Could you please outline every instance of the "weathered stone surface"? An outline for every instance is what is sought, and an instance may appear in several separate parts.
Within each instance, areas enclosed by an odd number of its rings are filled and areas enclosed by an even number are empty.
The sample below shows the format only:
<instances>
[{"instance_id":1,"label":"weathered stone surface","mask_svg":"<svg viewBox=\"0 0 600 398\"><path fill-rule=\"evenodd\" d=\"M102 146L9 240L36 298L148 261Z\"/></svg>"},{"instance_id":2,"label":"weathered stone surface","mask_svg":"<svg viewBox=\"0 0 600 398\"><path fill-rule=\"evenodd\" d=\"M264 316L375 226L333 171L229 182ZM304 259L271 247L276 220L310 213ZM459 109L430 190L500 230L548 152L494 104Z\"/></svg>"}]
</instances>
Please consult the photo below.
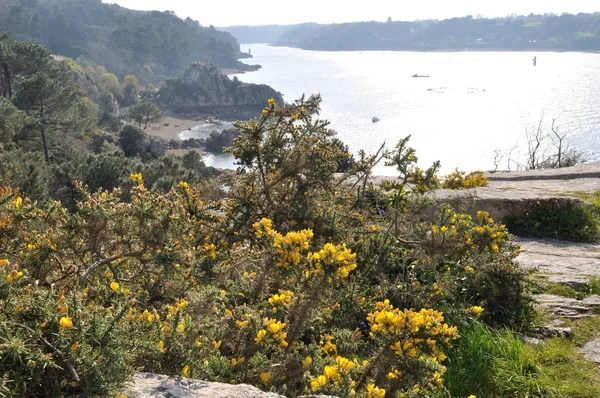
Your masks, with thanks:
<instances>
[{"instance_id":1,"label":"weathered stone surface","mask_svg":"<svg viewBox=\"0 0 600 398\"><path fill-rule=\"evenodd\" d=\"M594 295L587 297L582 300L583 305L593 308L600 308L600 296L598 295Z\"/></svg>"},{"instance_id":2,"label":"weathered stone surface","mask_svg":"<svg viewBox=\"0 0 600 398\"><path fill-rule=\"evenodd\" d=\"M493 187L500 184L490 184L490 186L475 189L463 190L447 190L441 189L433 191L431 195L439 202L455 202L462 212L475 216L478 211L481 210L488 212L496 221L502 221L509 217L519 217L524 215L536 205L540 205L548 209L554 209L563 208L569 205L581 206L586 204L581 199L568 196L562 196L546 191L539 191L532 189L515 190L508 187Z\"/></svg>"},{"instance_id":3,"label":"weathered stone surface","mask_svg":"<svg viewBox=\"0 0 600 398\"><path fill-rule=\"evenodd\" d=\"M600 162L590 162L570 167L555 169L544 169L521 171L505 171L491 172L485 173L489 181L519 181L542 180L546 180L550 179L555 180L571 180L581 178L600 178Z\"/></svg>"},{"instance_id":4,"label":"weathered stone surface","mask_svg":"<svg viewBox=\"0 0 600 398\"><path fill-rule=\"evenodd\" d=\"M284 103L282 95L267 85L248 84L237 81L233 81L223 74L219 68L214 65L206 63L194 63L186 71L183 77L167 81L165 87L159 92L158 102L176 113L192 117L200 115L210 115L227 119L246 118L257 116L266 105L269 98L274 98L277 103L281 105Z\"/></svg>"},{"instance_id":5,"label":"weathered stone surface","mask_svg":"<svg viewBox=\"0 0 600 398\"><path fill-rule=\"evenodd\" d=\"M123 392L130 398L237 398L286 398L277 394L264 392L255 387L243 384L237 385L233 385L221 383L214 383L183 378L177 378L148 373L139 373L134 376L132 381L128 383Z\"/></svg>"},{"instance_id":6,"label":"weathered stone surface","mask_svg":"<svg viewBox=\"0 0 600 398\"><path fill-rule=\"evenodd\" d=\"M572 329L568 327L563 328L550 325L545 325L547 326L537 327L532 331L538 336L544 338L563 337L567 338L572 336Z\"/></svg>"},{"instance_id":7,"label":"weathered stone surface","mask_svg":"<svg viewBox=\"0 0 600 398\"><path fill-rule=\"evenodd\" d=\"M583 289L588 283L590 277L600 277L600 245L595 244L567 242L547 239L526 239L520 238L516 241L521 247L522 251L517 260L523 267L538 269L541 274L549 280L579 290Z\"/></svg>"},{"instance_id":8,"label":"weathered stone surface","mask_svg":"<svg viewBox=\"0 0 600 398\"><path fill-rule=\"evenodd\" d=\"M576 319L583 318L591 316L592 311L590 307L586 306L579 300L573 298L569 298L548 294L543 294L539 295L533 295L539 309L555 317L558 317Z\"/></svg>"},{"instance_id":9,"label":"weathered stone surface","mask_svg":"<svg viewBox=\"0 0 600 398\"><path fill-rule=\"evenodd\" d=\"M234 385L222 383L202 381L179 377L171 377L149 373L137 373L134 377L123 389L123 393L130 398L287 398L279 394L264 392L255 387L249 385L243 384ZM337 397L321 395L305 395L297 398L337 398Z\"/></svg>"},{"instance_id":10,"label":"weathered stone surface","mask_svg":"<svg viewBox=\"0 0 600 398\"><path fill-rule=\"evenodd\" d=\"M595 362L600 364L600 337L588 342L578 350L584 355L584 357L589 361Z\"/></svg>"}]
</instances>

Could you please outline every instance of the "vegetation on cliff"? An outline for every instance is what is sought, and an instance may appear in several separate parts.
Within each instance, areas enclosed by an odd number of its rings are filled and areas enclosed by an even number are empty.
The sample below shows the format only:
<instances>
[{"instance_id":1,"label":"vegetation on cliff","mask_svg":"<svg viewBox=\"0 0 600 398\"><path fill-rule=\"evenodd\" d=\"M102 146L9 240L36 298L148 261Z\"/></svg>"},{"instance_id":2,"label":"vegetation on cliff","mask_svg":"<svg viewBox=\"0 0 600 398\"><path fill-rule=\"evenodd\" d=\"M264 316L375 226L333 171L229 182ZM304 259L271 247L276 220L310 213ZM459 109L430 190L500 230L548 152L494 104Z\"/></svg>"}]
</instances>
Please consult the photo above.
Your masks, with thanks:
<instances>
[{"instance_id":1,"label":"vegetation on cliff","mask_svg":"<svg viewBox=\"0 0 600 398\"><path fill-rule=\"evenodd\" d=\"M99 0L5 0L0 3L0 30L13 32L19 40L39 42L48 46L53 53L103 66L120 77L133 73L138 75L149 74L174 77L180 75L191 62L211 62L223 67L251 70L251 67L238 61L243 55L235 38L228 33L219 31L212 27L203 27L196 21L190 19L182 20L169 11L136 11L123 8L115 4L106 4Z\"/></svg>"},{"instance_id":2,"label":"vegetation on cliff","mask_svg":"<svg viewBox=\"0 0 600 398\"><path fill-rule=\"evenodd\" d=\"M76 182L83 182L94 190L120 188L127 192L131 186L128 177L130 173L145 172L147 188L168 191L182 179L195 183L213 178L217 174L216 170L205 167L198 154L192 153L180 158L170 156L164 157L164 146L156 140L148 138L144 132L133 126L119 113L126 105L131 107L132 121L143 125L160 119L160 111L141 97L147 94L133 75L126 76L121 84L116 76L99 67L84 67L71 59L55 58L43 45L18 41L9 33L0 31L0 157L0 185L18 188L33 201L59 200L72 211L81 196L76 186Z\"/></svg>"}]
</instances>

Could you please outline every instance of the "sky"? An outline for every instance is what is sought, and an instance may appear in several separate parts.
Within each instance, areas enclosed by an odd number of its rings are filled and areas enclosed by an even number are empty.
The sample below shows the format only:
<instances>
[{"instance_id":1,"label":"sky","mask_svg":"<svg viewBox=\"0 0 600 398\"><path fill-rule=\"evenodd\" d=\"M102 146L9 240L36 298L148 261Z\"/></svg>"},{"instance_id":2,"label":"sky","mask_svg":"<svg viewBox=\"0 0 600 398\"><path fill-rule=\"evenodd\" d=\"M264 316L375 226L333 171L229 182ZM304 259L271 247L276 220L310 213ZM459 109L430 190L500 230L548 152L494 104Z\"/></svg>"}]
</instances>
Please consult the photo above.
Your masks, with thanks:
<instances>
[{"instance_id":1,"label":"sky","mask_svg":"<svg viewBox=\"0 0 600 398\"><path fill-rule=\"evenodd\" d=\"M108 3L116 3L124 7L143 10L173 11L181 18L189 17L200 22L204 26L258 25L277 24L293 24L306 22L335 23L373 20L384 21L390 16L394 20L441 19L471 15L476 16L481 14L486 17L501 17L513 14L526 15L533 13L559 13L600 12L600 0L468 0L371 0L367 1L349 0L345 1L333 0L303 0L295 1L269 0L263 1L241 0L221 0L213 1L191 0L102 0Z\"/></svg>"}]
</instances>

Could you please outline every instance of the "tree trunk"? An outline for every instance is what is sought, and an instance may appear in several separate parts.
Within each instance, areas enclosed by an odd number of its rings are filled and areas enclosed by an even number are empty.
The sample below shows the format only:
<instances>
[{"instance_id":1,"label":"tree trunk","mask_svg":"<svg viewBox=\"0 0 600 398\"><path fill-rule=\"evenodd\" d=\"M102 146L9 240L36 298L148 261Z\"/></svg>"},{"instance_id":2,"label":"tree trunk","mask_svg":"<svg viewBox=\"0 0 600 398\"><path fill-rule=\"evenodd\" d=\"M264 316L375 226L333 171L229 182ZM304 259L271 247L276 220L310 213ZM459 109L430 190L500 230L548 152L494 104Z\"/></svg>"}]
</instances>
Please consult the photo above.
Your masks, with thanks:
<instances>
[{"instance_id":1,"label":"tree trunk","mask_svg":"<svg viewBox=\"0 0 600 398\"><path fill-rule=\"evenodd\" d=\"M12 98L12 91L10 75L9 69L7 64L3 64L2 67L1 91L0 94L4 97Z\"/></svg>"},{"instance_id":2,"label":"tree trunk","mask_svg":"<svg viewBox=\"0 0 600 398\"><path fill-rule=\"evenodd\" d=\"M44 115L44 110L43 101L40 101L40 130L43 146L44 151L45 159L48 165L50 164L49 153L47 141L46 136L44 120L43 121Z\"/></svg>"}]
</instances>

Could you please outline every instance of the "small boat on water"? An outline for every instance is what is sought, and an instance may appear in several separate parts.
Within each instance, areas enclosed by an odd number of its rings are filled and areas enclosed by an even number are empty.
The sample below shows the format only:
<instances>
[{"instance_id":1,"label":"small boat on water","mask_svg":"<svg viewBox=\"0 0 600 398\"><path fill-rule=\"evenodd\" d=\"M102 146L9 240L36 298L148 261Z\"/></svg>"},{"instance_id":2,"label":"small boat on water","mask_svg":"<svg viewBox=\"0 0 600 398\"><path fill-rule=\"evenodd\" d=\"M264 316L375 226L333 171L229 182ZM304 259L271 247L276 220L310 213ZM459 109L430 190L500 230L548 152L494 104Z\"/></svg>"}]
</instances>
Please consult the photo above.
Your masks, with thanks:
<instances>
[{"instance_id":1,"label":"small boat on water","mask_svg":"<svg viewBox=\"0 0 600 398\"><path fill-rule=\"evenodd\" d=\"M413 74L412 77L415 78L427 78L431 77L429 75L425 75Z\"/></svg>"},{"instance_id":2,"label":"small boat on water","mask_svg":"<svg viewBox=\"0 0 600 398\"><path fill-rule=\"evenodd\" d=\"M375 123L379 122L381 120L376 116L375 115L372 119L372 122Z\"/></svg>"}]
</instances>

